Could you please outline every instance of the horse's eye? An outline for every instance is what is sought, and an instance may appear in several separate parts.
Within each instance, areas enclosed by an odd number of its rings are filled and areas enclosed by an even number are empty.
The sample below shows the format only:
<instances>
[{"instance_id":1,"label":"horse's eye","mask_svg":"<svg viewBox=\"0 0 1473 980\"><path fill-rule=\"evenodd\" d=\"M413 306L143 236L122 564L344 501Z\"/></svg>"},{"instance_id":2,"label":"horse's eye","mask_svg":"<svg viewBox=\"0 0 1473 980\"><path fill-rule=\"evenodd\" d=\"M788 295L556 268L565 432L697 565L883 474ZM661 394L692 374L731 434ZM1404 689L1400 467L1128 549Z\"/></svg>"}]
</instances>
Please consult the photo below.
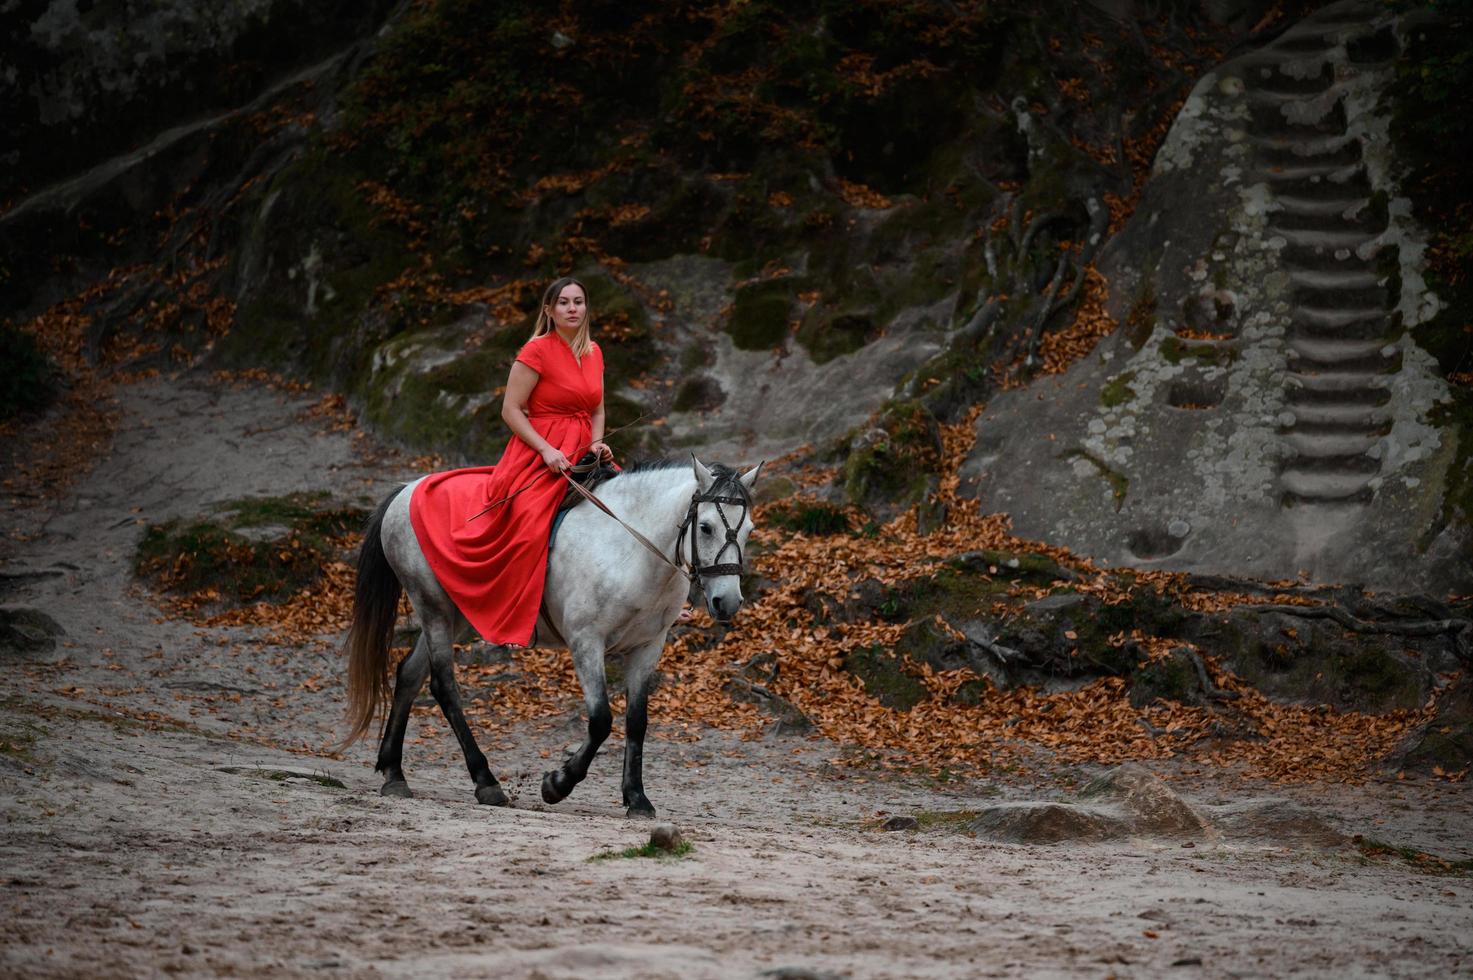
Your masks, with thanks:
<instances>
[{"instance_id":1,"label":"horse's eye","mask_svg":"<svg viewBox=\"0 0 1473 980\"><path fill-rule=\"evenodd\" d=\"M703 534L709 535L712 531L711 525L707 522L702 522L700 525L700 529Z\"/></svg>"}]
</instances>

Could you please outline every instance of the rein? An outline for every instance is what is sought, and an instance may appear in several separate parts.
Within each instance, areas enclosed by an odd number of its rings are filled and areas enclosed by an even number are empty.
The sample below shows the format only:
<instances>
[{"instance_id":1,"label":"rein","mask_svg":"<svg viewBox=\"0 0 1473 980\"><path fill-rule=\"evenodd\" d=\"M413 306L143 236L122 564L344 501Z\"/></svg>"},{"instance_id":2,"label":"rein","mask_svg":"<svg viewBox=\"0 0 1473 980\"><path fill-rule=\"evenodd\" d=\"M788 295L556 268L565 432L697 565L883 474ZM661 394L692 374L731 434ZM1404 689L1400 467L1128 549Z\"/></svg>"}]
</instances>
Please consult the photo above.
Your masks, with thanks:
<instances>
[{"instance_id":1,"label":"rein","mask_svg":"<svg viewBox=\"0 0 1473 980\"><path fill-rule=\"evenodd\" d=\"M745 496L720 493L721 484L714 485L709 493L694 492L685 518L680 525L676 546L676 561L672 561L646 537L623 520L590 490L573 478L572 471L564 471L562 475L573 489L607 515L613 519L641 544L664 563L702 588L702 577L740 574L743 567L743 557L738 539L738 530L746 520L749 503ZM725 530L725 540L714 557L719 560L728 547L736 550L736 561L724 563L714 562L703 566L699 564L694 528L697 508L700 503L714 503ZM722 504L741 506L742 511L734 529L728 520ZM681 558L680 552L689 532L689 558L683 566L677 563ZM594 460L582 472L597 464Z\"/></svg>"}]
</instances>

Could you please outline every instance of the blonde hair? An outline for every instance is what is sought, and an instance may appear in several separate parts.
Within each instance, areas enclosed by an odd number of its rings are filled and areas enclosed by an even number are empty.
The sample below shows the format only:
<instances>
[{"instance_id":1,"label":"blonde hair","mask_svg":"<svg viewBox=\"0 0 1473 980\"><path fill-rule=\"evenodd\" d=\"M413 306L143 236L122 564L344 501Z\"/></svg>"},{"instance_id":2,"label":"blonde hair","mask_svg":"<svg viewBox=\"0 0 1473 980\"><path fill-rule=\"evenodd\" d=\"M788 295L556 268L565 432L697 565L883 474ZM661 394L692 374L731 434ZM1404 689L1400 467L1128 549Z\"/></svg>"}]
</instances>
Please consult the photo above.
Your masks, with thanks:
<instances>
[{"instance_id":1,"label":"blonde hair","mask_svg":"<svg viewBox=\"0 0 1473 980\"><path fill-rule=\"evenodd\" d=\"M570 285L576 285L583 291L585 302L585 313L576 336L570 345L572 351L579 360L588 353L592 346L590 330L592 316L588 306L588 290L580 281L572 277L562 277L553 282L544 293L532 337L535 339L555 330L554 323L548 312L548 308L556 302L564 288Z\"/></svg>"}]
</instances>

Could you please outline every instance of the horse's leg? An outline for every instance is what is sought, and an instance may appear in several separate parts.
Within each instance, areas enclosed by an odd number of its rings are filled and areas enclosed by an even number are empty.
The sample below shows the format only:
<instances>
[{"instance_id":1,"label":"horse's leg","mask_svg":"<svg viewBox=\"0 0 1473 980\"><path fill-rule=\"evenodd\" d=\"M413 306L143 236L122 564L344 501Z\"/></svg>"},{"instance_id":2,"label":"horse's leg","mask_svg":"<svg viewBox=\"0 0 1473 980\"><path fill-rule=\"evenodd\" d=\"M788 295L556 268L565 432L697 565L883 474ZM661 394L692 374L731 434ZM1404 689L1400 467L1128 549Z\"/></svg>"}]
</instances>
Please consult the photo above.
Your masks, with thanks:
<instances>
[{"instance_id":1,"label":"horse's leg","mask_svg":"<svg viewBox=\"0 0 1473 980\"><path fill-rule=\"evenodd\" d=\"M623 803L627 808L627 816L652 818L656 811L645 794L642 779L643 745L647 728L647 708L648 696L656 665L663 650L664 636L659 641L630 654L626 662L626 674L627 706L625 728L626 733L622 788Z\"/></svg>"},{"instance_id":2,"label":"horse's leg","mask_svg":"<svg viewBox=\"0 0 1473 980\"><path fill-rule=\"evenodd\" d=\"M611 731L612 717L607 696L602 644L572 644L575 669L583 691L588 712L587 738L578 749L557 768L544 774L541 791L544 802L555 804L568 796L585 777L594 756Z\"/></svg>"},{"instance_id":3,"label":"horse's leg","mask_svg":"<svg viewBox=\"0 0 1473 980\"><path fill-rule=\"evenodd\" d=\"M386 721L376 764L376 771L384 773L385 781L380 791L381 796L408 798L412 795L402 770L403 743L411 708L423 685L429 670L428 644L423 632L413 650L399 665L396 675L393 706Z\"/></svg>"},{"instance_id":4,"label":"horse's leg","mask_svg":"<svg viewBox=\"0 0 1473 980\"><path fill-rule=\"evenodd\" d=\"M461 746L468 770L476 786L475 795L479 803L496 806L509 805L508 798L490 769L486 758L477 745L462 710L458 685L454 674L452 632L445 623L437 623L432 627L427 621L424 635L429 638L430 688L444 715L454 731Z\"/></svg>"}]
</instances>

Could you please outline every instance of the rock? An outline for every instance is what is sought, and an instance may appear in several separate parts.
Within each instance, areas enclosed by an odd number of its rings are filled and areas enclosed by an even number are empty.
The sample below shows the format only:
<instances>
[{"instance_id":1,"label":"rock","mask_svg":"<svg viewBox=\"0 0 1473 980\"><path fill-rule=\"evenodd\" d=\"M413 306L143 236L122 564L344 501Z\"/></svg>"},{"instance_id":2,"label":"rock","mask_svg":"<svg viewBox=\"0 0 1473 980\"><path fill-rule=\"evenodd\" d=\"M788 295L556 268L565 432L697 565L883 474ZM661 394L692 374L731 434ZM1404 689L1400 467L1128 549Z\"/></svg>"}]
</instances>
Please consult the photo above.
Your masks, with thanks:
<instances>
[{"instance_id":1,"label":"rock","mask_svg":"<svg viewBox=\"0 0 1473 980\"><path fill-rule=\"evenodd\" d=\"M65 631L51 616L38 610L27 608L0 609L0 658L35 659L44 657L56 650L56 637L64 635Z\"/></svg>"},{"instance_id":2,"label":"rock","mask_svg":"<svg viewBox=\"0 0 1473 980\"><path fill-rule=\"evenodd\" d=\"M1295 845L1330 848L1342 846L1348 842L1348 837L1331 826L1315 813L1295 803L1280 799L1251 799L1223 805L1205 808L1215 828L1226 838L1241 842L1280 845Z\"/></svg>"},{"instance_id":3,"label":"rock","mask_svg":"<svg viewBox=\"0 0 1473 980\"><path fill-rule=\"evenodd\" d=\"M986 808L967 827L980 836L1011 843L1050 844L1070 841L1085 842L1108 840L1128 836L1130 828L1123 819L1101 810L1064 803L1021 802L1002 804Z\"/></svg>"},{"instance_id":4,"label":"rock","mask_svg":"<svg viewBox=\"0 0 1473 980\"><path fill-rule=\"evenodd\" d=\"M1161 780L1142 766L1127 762L1088 784L1080 795L1085 799L1117 800L1134 830L1154 836L1181 836L1196 837L1211 836L1212 832L1208 822Z\"/></svg>"},{"instance_id":5,"label":"rock","mask_svg":"<svg viewBox=\"0 0 1473 980\"><path fill-rule=\"evenodd\" d=\"M889 818L880 826L884 831L911 831L919 829L919 820L913 816L897 815Z\"/></svg>"},{"instance_id":6,"label":"rock","mask_svg":"<svg viewBox=\"0 0 1473 980\"><path fill-rule=\"evenodd\" d=\"M671 823L662 823L656 825L652 830L650 838L650 844L660 850L670 853L674 853L687 843L677 826Z\"/></svg>"}]
</instances>

